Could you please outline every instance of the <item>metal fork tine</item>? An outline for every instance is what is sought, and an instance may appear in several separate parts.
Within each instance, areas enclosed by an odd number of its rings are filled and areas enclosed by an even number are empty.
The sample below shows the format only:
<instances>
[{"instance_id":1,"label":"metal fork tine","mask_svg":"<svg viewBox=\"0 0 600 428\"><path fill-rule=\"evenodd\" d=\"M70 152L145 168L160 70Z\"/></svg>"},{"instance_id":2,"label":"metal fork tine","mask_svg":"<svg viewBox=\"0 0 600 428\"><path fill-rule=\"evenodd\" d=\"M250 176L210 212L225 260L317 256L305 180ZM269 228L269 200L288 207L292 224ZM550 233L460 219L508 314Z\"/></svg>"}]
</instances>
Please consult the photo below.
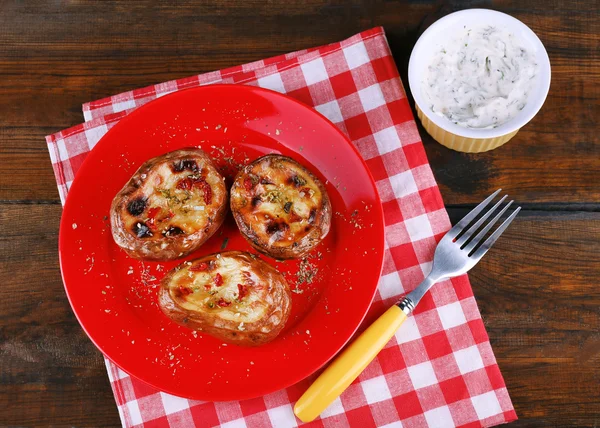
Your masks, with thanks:
<instances>
[{"instance_id":1,"label":"metal fork tine","mask_svg":"<svg viewBox=\"0 0 600 428\"><path fill-rule=\"evenodd\" d=\"M510 206L514 202L511 200L478 234L472 239L466 247L465 245L464 251L470 253L493 226L497 222Z\"/></svg>"},{"instance_id":2,"label":"metal fork tine","mask_svg":"<svg viewBox=\"0 0 600 428\"><path fill-rule=\"evenodd\" d=\"M502 189L497 190L478 205L462 219L452 228L447 232L446 236L453 238L457 236L483 209L487 206Z\"/></svg>"},{"instance_id":3,"label":"metal fork tine","mask_svg":"<svg viewBox=\"0 0 600 428\"><path fill-rule=\"evenodd\" d=\"M467 242L471 235L476 232L489 216L495 212L502 202L506 199L507 195L505 195L491 208L474 224L465 231L465 233L455 242L460 246Z\"/></svg>"},{"instance_id":4,"label":"metal fork tine","mask_svg":"<svg viewBox=\"0 0 600 428\"><path fill-rule=\"evenodd\" d=\"M515 210L481 246L473 255L472 258L478 261L489 250L504 231L510 224L519 212L522 207L517 207Z\"/></svg>"}]
</instances>

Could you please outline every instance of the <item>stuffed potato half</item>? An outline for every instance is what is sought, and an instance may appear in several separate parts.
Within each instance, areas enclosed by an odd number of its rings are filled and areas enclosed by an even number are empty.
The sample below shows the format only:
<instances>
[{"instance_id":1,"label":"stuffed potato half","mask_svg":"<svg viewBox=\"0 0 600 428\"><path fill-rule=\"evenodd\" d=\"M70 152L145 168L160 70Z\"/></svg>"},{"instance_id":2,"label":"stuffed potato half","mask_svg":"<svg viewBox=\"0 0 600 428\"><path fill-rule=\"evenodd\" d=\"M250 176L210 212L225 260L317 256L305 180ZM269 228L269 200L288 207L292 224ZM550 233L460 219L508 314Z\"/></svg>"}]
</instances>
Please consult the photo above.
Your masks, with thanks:
<instances>
[{"instance_id":1,"label":"stuffed potato half","mask_svg":"<svg viewBox=\"0 0 600 428\"><path fill-rule=\"evenodd\" d=\"M272 341L280 332L288 319L291 307L291 293L285 278L270 265L259 258L247 252L230 251L210 255L191 261L185 262L168 273L162 281L158 298L160 307L165 314L174 321L192 329L207 333L224 341L243 346L256 346Z\"/></svg>"},{"instance_id":2,"label":"stuffed potato half","mask_svg":"<svg viewBox=\"0 0 600 428\"><path fill-rule=\"evenodd\" d=\"M236 222L242 234L256 250L277 259L300 258L313 249L323 240L330 230L332 214L331 204L325 187L312 173L293 159L280 155L267 155L256 160L242 169L236 177L231 190L230 206Z\"/></svg>"},{"instance_id":3,"label":"stuffed potato half","mask_svg":"<svg viewBox=\"0 0 600 428\"><path fill-rule=\"evenodd\" d=\"M228 193L223 178L218 172L209 156L198 148L187 148L168 153L149 160L140 167L112 202L110 215L112 232L115 242L132 257L140 259L157 260L170 260L185 256L199 248L222 224L226 215Z\"/></svg>"}]
</instances>

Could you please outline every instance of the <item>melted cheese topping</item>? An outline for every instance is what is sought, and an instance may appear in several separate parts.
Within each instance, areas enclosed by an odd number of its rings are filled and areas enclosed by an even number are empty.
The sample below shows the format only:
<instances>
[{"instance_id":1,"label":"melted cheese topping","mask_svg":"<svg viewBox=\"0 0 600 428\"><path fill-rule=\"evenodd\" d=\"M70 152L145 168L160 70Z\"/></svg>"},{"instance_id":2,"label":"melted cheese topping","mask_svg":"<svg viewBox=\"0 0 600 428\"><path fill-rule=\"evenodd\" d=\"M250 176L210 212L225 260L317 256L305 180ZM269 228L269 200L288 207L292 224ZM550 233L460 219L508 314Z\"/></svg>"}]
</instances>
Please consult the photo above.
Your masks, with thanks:
<instances>
[{"instance_id":1,"label":"melted cheese topping","mask_svg":"<svg viewBox=\"0 0 600 428\"><path fill-rule=\"evenodd\" d=\"M247 225L250 225L255 234L263 239L269 246L288 247L311 232L314 222L323 203L323 196L319 186L308 172L301 166L284 158L266 158L254 164L236 179L236 183L232 189L232 197Z\"/></svg>"},{"instance_id":2,"label":"melted cheese topping","mask_svg":"<svg viewBox=\"0 0 600 428\"><path fill-rule=\"evenodd\" d=\"M224 256L220 256L209 262L193 262L193 264L187 264L173 276L169 286L169 293L172 299L178 303L184 309L197 312L210 312L225 320L243 323L251 323L265 317L267 311L273 304L273 299L267 291L267 285L261 284L258 277L248 262L239 258ZM197 267L202 264L207 265L206 270L196 271ZM239 291L243 289L241 297Z\"/></svg>"},{"instance_id":3,"label":"melted cheese topping","mask_svg":"<svg viewBox=\"0 0 600 428\"><path fill-rule=\"evenodd\" d=\"M173 160L166 161L153 166L152 170L142 177L142 185L139 192L135 193L129 202L141 198L146 202L142 213L136 216L130 214L124 216L124 223L126 228L134 233L145 226L149 228L153 236L141 236L146 239L160 239L164 236L170 236L191 235L205 228L215 216L217 210L224 200L225 188L222 177L216 172L212 166L207 167L201 159L196 159L197 171L187 169L177 172L173 170Z\"/></svg>"}]
</instances>

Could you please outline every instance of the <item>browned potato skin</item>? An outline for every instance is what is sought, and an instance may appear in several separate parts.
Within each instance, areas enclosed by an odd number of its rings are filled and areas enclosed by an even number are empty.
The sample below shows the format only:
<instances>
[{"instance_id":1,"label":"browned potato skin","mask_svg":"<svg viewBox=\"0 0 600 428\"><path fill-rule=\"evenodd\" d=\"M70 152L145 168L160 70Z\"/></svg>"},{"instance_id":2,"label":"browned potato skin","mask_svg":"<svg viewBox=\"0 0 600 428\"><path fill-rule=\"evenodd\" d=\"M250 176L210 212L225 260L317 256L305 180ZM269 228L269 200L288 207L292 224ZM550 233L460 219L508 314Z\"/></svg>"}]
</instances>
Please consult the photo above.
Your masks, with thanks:
<instances>
[{"instance_id":1,"label":"browned potato skin","mask_svg":"<svg viewBox=\"0 0 600 428\"><path fill-rule=\"evenodd\" d=\"M232 251L210 255L184 263L169 272L162 280L158 296L159 306L164 313L175 322L188 328L206 333L229 343L241 346L258 346L272 341L282 330L289 316L291 308L291 293L285 278L270 265L259 258L247 252ZM212 309L205 305L206 309L192 310L182 307L181 302L188 297L181 295L179 286L185 283L190 266L197 266L204 262L210 266L209 271L212 279L218 273L224 271L211 264L218 262L219 258L233 258L246 269L254 274L258 280L256 284L247 284L248 293L240 302L232 301L230 306L222 307L215 305ZM260 303L268 306L263 316L253 322L244 323L243 329L240 328L240 320L244 318L236 318L232 320L223 319L220 315L227 311L233 313L245 304L247 308L252 307L245 303L251 297L257 297ZM185 275L178 281L174 283L174 276L181 271ZM200 291L200 297L208 297ZM224 272L223 281L228 281ZM218 294L213 299L218 300Z\"/></svg>"},{"instance_id":2,"label":"browned potato skin","mask_svg":"<svg viewBox=\"0 0 600 428\"><path fill-rule=\"evenodd\" d=\"M210 157L204 152L197 148L186 148L178 150L150 159L139 168L125 186L113 199L110 212L111 227L115 242L132 257L139 259L152 260L171 260L183 257L195 251L211 237L222 224L226 215L228 193L223 178L216 169ZM200 171L206 171L215 183L211 184L212 198L211 203L205 206L206 219L189 233L173 236L164 236L160 233L151 239L138 237L126 224L134 218L127 209L128 205L131 201L144 195L142 188L150 183L157 176L156 169L165 164L172 164L176 162L194 160ZM177 173L172 171L173 175L179 175L183 178L192 172L185 169ZM161 223L162 228L169 226L172 221L177 221L177 218ZM199 218L199 214L193 212L192 216ZM200 192L195 198L203 198ZM147 207L143 214L149 212ZM179 211L174 208L175 214Z\"/></svg>"},{"instance_id":3,"label":"browned potato skin","mask_svg":"<svg viewBox=\"0 0 600 428\"><path fill-rule=\"evenodd\" d=\"M280 155L266 155L245 166L236 176L231 191L230 206L235 220L241 233L256 250L275 259L290 259L299 258L305 255L313 249L323 240L330 230L332 214L331 204L325 187L320 180L303 166L291 158ZM284 231L288 236L289 240L283 243L275 241L274 245L269 243L271 237L264 229L264 224L270 220L259 214L252 201L262 190L260 185L255 187L249 192L245 187L245 183L248 178L258 176L259 182L263 178L262 173L256 174L257 170L273 172L271 179L280 178L277 184L283 184L285 189L293 191L302 186L297 186L289 182L293 175L301 176L316 193L317 197L314 219L300 231ZM292 223L290 214L283 211L286 201L282 201L280 209L277 213L278 221L289 227ZM303 222L310 221L304 217ZM292 204L292 211L294 201L289 199Z\"/></svg>"}]
</instances>

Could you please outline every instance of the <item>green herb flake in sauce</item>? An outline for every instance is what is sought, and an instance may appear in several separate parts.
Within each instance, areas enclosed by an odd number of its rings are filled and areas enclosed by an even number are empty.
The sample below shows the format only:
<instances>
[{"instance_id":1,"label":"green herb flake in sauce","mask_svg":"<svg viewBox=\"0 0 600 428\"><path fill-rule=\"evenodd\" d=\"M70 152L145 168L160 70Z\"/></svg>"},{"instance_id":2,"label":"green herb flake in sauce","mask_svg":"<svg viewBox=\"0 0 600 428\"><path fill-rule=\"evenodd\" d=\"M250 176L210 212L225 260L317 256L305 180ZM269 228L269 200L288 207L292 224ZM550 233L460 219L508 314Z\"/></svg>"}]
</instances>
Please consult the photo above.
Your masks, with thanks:
<instances>
[{"instance_id":1,"label":"green herb flake in sauce","mask_svg":"<svg viewBox=\"0 0 600 428\"><path fill-rule=\"evenodd\" d=\"M426 68L422 82L422 90L425 101L433 113L466 128L490 128L505 123L518 115L518 110L523 109L533 86L536 85L537 65L533 54L522 47L522 40L512 34L508 30L487 25L466 29L459 29L454 36L448 37L448 43L434 53L431 62Z\"/></svg>"}]
</instances>

